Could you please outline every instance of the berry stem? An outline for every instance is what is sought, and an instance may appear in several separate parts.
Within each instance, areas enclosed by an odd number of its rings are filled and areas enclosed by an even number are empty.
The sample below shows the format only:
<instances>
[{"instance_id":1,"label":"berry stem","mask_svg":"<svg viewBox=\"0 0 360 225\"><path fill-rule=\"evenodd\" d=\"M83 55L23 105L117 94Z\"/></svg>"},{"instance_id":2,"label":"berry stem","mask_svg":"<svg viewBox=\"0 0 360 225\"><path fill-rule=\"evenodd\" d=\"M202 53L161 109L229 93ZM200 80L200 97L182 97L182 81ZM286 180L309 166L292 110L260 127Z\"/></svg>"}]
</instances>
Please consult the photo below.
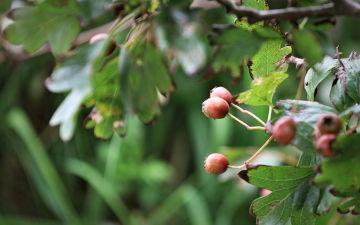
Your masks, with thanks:
<instances>
[{"instance_id":1,"label":"berry stem","mask_svg":"<svg viewBox=\"0 0 360 225\"><path fill-rule=\"evenodd\" d=\"M228 165L228 168L238 169L242 169L244 168L258 156L266 147L273 139L273 136L271 136L255 153L247 160L241 165L240 166L236 166Z\"/></svg>"},{"instance_id":2,"label":"berry stem","mask_svg":"<svg viewBox=\"0 0 360 225\"><path fill-rule=\"evenodd\" d=\"M258 121L264 126L266 125L264 121L261 120L261 119L251 112L247 110L245 110L239 106L233 103L230 104L237 109L242 113L247 114L251 116Z\"/></svg>"},{"instance_id":3,"label":"berry stem","mask_svg":"<svg viewBox=\"0 0 360 225\"><path fill-rule=\"evenodd\" d=\"M272 108L273 110L272 106L269 106L268 116L267 121L268 123L271 119L272 115Z\"/></svg>"},{"instance_id":4,"label":"berry stem","mask_svg":"<svg viewBox=\"0 0 360 225\"><path fill-rule=\"evenodd\" d=\"M244 126L247 130L265 130L265 127L258 126L254 126L252 127L247 124L241 120L239 119L235 116L230 113L228 113L229 116L237 122Z\"/></svg>"},{"instance_id":5,"label":"berry stem","mask_svg":"<svg viewBox=\"0 0 360 225\"><path fill-rule=\"evenodd\" d=\"M247 165L248 164L256 158L266 147L272 140L273 138L273 136L270 136L270 138L255 152L249 159L244 162L244 165Z\"/></svg>"}]
</instances>

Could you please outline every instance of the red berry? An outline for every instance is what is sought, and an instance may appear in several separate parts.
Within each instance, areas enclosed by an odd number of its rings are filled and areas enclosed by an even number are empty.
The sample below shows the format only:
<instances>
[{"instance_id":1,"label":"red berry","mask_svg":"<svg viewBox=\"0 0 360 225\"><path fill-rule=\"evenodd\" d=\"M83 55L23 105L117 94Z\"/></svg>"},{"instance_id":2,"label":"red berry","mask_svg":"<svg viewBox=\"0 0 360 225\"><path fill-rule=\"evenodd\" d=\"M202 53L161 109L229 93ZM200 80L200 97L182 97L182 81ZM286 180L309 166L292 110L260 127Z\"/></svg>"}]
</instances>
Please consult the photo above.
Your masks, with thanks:
<instances>
[{"instance_id":1,"label":"red berry","mask_svg":"<svg viewBox=\"0 0 360 225\"><path fill-rule=\"evenodd\" d=\"M294 139L296 132L296 124L294 120L290 117L282 117L275 123L271 130L271 132L275 140L276 141L281 144L285 145L290 144L293 139Z\"/></svg>"},{"instance_id":2,"label":"red berry","mask_svg":"<svg viewBox=\"0 0 360 225\"><path fill-rule=\"evenodd\" d=\"M204 167L207 172L211 174L219 174L223 173L227 170L229 163L228 159L223 155L218 153L215 153L211 154L206 158L204 163Z\"/></svg>"},{"instance_id":3,"label":"red berry","mask_svg":"<svg viewBox=\"0 0 360 225\"><path fill-rule=\"evenodd\" d=\"M342 122L340 118L336 114L332 113L324 113L320 118L317 123L317 127L321 134L325 134L329 133L338 134L342 127Z\"/></svg>"},{"instance_id":4,"label":"red berry","mask_svg":"<svg viewBox=\"0 0 360 225\"><path fill-rule=\"evenodd\" d=\"M217 97L211 97L203 102L202 106L202 110L203 112L208 118L217 119L223 118L228 114L229 110L229 105L226 101L221 98Z\"/></svg>"},{"instance_id":5,"label":"red berry","mask_svg":"<svg viewBox=\"0 0 360 225\"><path fill-rule=\"evenodd\" d=\"M336 138L336 135L334 134L325 134L320 137L320 138L316 140L315 145L316 148L323 157L331 157L335 156L335 154L333 150L331 145Z\"/></svg>"},{"instance_id":6,"label":"red berry","mask_svg":"<svg viewBox=\"0 0 360 225\"><path fill-rule=\"evenodd\" d=\"M217 87L213 88L210 92L210 97L218 97L223 99L229 103L229 105L232 101L233 97L231 94L226 88L222 87Z\"/></svg>"}]
</instances>

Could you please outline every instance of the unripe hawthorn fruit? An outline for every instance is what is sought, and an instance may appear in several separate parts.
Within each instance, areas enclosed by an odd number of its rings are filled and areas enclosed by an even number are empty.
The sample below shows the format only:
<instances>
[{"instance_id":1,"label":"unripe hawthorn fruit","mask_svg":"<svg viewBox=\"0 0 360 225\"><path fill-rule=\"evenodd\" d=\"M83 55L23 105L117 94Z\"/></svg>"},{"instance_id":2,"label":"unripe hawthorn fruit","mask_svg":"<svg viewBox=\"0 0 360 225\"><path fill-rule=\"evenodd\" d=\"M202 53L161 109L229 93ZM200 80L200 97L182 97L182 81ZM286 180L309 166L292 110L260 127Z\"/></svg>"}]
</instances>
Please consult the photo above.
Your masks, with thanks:
<instances>
[{"instance_id":1,"label":"unripe hawthorn fruit","mask_svg":"<svg viewBox=\"0 0 360 225\"><path fill-rule=\"evenodd\" d=\"M320 154L324 157L331 157L335 156L335 154L332 148L331 144L335 141L336 137L336 135L334 134L325 134L320 137L320 138L316 140L315 145L316 148Z\"/></svg>"},{"instance_id":2,"label":"unripe hawthorn fruit","mask_svg":"<svg viewBox=\"0 0 360 225\"><path fill-rule=\"evenodd\" d=\"M229 110L229 105L226 101L221 98L217 97L211 97L203 102L202 107L202 111L208 118L217 119L223 118L228 114Z\"/></svg>"},{"instance_id":3,"label":"unripe hawthorn fruit","mask_svg":"<svg viewBox=\"0 0 360 225\"><path fill-rule=\"evenodd\" d=\"M210 97L218 97L223 99L229 103L229 105L232 101L233 97L231 93L225 88L223 87L217 87L213 88L210 92Z\"/></svg>"},{"instance_id":4,"label":"unripe hawthorn fruit","mask_svg":"<svg viewBox=\"0 0 360 225\"><path fill-rule=\"evenodd\" d=\"M294 120L290 117L282 117L277 121L271 129L271 132L273 136L274 140L281 144L286 145L290 144L293 139L294 139L296 132L296 124Z\"/></svg>"},{"instance_id":5,"label":"unripe hawthorn fruit","mask_svg":"<svg viewBox=\"0 0 360 225\"><path fill-rule=\"evenodd\" d=\"M228 159L223 155L218 153L212 153L214 154L210 154L205 160L204 163L204 167L207 172L211 174L219 174L223 173L227 170L229 163Z\"/></svg>"},{"instance_id":6,"label":"unripe hawthorn fruit","mask_svg":"<svg viewBox=\"0 0 360 225\"><path fill-rule=\"evenodd\" d=\"M332 113L324 113L320 118L317 123L317 127L320 133L323 134L331 133L336 134L341 130L342 126L342 122L340 118L336 114Z\"/></svg>"}]
</instances>

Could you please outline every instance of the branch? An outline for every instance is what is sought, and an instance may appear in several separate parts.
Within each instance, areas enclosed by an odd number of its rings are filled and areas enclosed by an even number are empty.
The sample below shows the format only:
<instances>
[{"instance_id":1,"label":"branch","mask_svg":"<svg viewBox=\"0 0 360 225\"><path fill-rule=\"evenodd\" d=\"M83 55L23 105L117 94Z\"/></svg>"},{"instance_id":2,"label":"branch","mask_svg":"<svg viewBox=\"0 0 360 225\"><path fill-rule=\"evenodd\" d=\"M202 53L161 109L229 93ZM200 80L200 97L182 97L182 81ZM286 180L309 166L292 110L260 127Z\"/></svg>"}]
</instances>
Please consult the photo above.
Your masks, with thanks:
<instances>
[{"instance_id":1,"label":"branch","mask_svg":"<svg viewBox=\"0 0 360 225\"><path fill-rule=\"evenodd\" d=\"M250 23L254 23L259 21L275 19L278 20L293 20L306 17L323 17L341 15L347 15L360 18L360 5L356 3L351 0L333 0L333 3L329 3L322 5L318 6L302 7L297 8L295 7L291 7L283 9L263 10L258 10L242 6L238 6L234 4L231 0L215 0L220 4L225 7L229 14L230 13L236 15L238 19L245 17L247 17Z\"/></svg>"}]
</instances>

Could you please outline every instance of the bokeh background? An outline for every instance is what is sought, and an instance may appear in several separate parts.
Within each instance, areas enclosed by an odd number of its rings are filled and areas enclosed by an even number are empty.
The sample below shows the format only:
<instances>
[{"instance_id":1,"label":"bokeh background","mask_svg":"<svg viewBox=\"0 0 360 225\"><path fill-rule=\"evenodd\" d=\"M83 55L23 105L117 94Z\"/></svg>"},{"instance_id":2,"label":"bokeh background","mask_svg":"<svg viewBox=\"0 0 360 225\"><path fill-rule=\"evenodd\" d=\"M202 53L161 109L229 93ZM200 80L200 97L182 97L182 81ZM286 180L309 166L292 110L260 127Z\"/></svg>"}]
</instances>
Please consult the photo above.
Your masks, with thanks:
<instances>
[{"instance_id":1,"label":"bokeh background","mask_svg":"<svg viewBox=\"0 0 360 225\"><path fill-rule=\"evenodd\" d=\"M58 127L50 127L48 123L52 115L63 99L65 95L50 93L44 86L45 79L50 75L55 64L54 57L49 53L21 60L4 56L0 60L0 178L0 225L32 224L37 225L53 225L70 223L72 225L112 224L173 225L240 225L255 224L255 220L249 213L249 207L252 200L260 196L260 190L249 185L239 179L235 169L218 176L207 174L203 168L203 161L208 154L214 152L222 152L228 156L232 164L239 164L267 140L267 135L260 131L248 131L228 118L221 120L210 120L201 113L201 103L208 97L210 89L215 86L224 86L234 94L247 90L251 78L244 76L235 78L224 72L209 76L206 70L190 76L180 67L174 71L173 78L176 88L162 108L161 116L151 125L144 125L134 117L129 119L129 125L126 137L113 136L110 140L101 140L94 137L93 132L84 127L84 121L90 110L85 107L81 110L75 135L69 142L63 142L59 137ZM353 50L360 50L360 39L359 20L347 18L338 18L334 27L318 34L318 39L328 54L334 54L337 45L345 57ZM257 159L257 163L266 164L295 164L298 153L296 149L271 144L265 152ZM199 17L215 21L223 15L222 9L204 10L189 9L190 1L181 1L173 7L195 20ZM281 85L276 94L276 99L294 98L298 85L297 69L290 67L290 77ZM355 216L341 216L333 209L328 215L319 218L317 224L357 224ZM91 21L93 27L114 20L115 15L110 13L100 13L96 20ZM248 108L265 120L268 108L264 107ZM284 7L284 1L271 1L271 7ZM206 43L208 33L205 26L204 32L200 37ZM257 123L244 115L239 117L251 124ZM231 22L232 17L220 19ZM283 23L284 30L291 25ZM7 51L0 46L0 53ZM6 2L1 0L0 5Z\"/></svg>"}]
</instances>

